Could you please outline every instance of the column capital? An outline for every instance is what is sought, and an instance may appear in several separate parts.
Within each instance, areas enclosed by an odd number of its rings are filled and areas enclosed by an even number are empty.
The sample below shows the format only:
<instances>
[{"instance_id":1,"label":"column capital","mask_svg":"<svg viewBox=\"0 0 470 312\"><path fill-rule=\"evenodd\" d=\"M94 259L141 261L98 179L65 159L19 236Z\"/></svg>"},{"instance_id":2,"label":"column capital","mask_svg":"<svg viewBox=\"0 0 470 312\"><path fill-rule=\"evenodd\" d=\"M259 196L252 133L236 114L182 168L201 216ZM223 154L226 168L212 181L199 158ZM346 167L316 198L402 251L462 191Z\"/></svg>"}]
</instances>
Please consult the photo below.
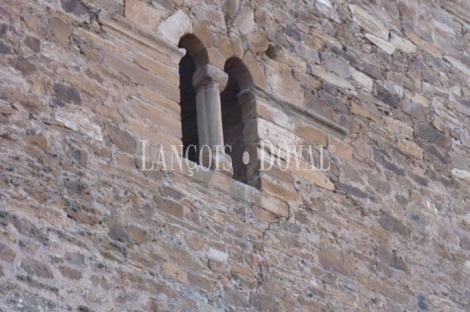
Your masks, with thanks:
<instances>
[{"instance_id":1,"label":"column capital","mask_svg":"<svg viewBox=\"0 0 470 312\"><path fill-rule=\"evenodd\" d=\"M193 77L193 85L196 91L201 88L214 84L218 85L219 91L222 92L225 88L228 81L228 74L216 67L210 64L207 64L198 68L195 73Z\"/></svg>"}]
</instances>

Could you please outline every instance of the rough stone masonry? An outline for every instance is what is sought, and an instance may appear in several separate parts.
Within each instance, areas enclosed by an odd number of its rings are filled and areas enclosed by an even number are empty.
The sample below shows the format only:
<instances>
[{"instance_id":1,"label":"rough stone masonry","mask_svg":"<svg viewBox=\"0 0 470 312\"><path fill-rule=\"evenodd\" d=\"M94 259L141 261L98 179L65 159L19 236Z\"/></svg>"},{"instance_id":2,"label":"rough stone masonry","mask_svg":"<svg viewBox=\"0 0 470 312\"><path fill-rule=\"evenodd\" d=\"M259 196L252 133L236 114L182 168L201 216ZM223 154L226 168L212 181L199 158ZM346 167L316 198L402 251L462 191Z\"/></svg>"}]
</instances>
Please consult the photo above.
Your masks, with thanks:
<instances>
[{"instance_id":1,"label":"rough stone masonry","mask_svg":"<svg viewBox=\"0 0 470 312\"><path fill-rule=\"evenodd\" d=\"M0 311L470 311L470 2L466 0L204 0L1 0L0 13ZM230 58L246 67L250 84L249 100L243 102L243 140L253 156L267 154L280 161L270 170L260 173L258 160L245 168L253 179L242 183L218 170L191 172L187 169L142 171L140 140L147 140L156 147L182 143L179 61L190 50L177 47L182 37L198 38L201 59L223 72ZM259 148L261 140L269 140L275 147L290 144L322 146L330 171L292 170L284 154ZM299 155L302 165L309 160Z\"/></svg>"}]
</instances>

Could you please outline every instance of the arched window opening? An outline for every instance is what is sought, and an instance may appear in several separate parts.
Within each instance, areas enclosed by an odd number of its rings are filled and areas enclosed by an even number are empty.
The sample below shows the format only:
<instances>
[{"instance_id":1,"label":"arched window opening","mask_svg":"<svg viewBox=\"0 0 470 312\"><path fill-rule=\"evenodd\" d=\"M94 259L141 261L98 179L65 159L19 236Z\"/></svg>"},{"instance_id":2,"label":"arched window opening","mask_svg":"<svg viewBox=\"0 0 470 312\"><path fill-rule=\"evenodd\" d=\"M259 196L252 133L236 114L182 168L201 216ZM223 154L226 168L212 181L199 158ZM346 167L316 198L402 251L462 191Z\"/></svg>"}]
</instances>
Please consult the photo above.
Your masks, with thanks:
<instances>
[{"instance_id":1,"label":"arched window opening","mask_svg":"<svg viewBox=\"0 0 470 312\"><path fill-rule=\"evenodd\" d=\"M187 35L181 38L178 47L186 49L186 54L181 60L179 65L180 85L180 94L181 116L182 130L183 156L194 162L198 162L198 156L197 152L199 144L197 111L196 98L196 91L193 85L193 77L198 66L201 66L207 63L208 57L203 45L198 38L193 35Z\"/></svg>"},{"instance_id":2,"label":"arched window opening","mask_svg":"<svg viewBox=\"0 0 470 312\"><path fill-rule=\"evenodd\" d=\"M233 178L243 183L249 183L251 179L247 174L247 166L243 161L243 155L249 142L245 142L243 138L243 127L247 120L243 120L242 106L238 99L239 94L248 90L252 90L253 86L252 79L249 71L240 59L236 58L232 58L226 61L224 70L229 76L227 86L221 94L222 118L224 141L227 147L225 151L232 159L232 164L234 173Z\"/></svg>"}]
</instances>

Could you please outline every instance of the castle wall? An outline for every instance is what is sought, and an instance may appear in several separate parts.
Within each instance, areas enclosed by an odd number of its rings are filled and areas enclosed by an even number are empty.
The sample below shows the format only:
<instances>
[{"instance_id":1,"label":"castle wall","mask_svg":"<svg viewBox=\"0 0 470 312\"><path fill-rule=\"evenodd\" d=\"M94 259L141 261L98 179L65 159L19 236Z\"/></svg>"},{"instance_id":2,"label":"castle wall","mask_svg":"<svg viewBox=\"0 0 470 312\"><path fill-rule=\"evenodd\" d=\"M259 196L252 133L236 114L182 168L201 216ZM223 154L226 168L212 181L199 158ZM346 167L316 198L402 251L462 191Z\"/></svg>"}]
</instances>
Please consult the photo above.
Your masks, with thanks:
<instances>
[{"instance_id":1,"label":"castle wall","mask_svg":"<svg viewBox=\"0 0 470 312\"><path fill-rule=\"evenodd\" d=\"M290 1L254 1L128 0L2 0L0 10L0 311L463 311L470 310L470 6L465 0L349 1L344 0ZM182 36L191 33L202 41L209 63L222 71L228 58L239 58L250 72L251 93L240 99L244 123L243 138L252 161L247 167L250 183L241 183L219 171L207 171L193 163L171 170L148 170L163 146L167 160L171 159L171 145L181 145L179 63L185 52L177 46ZM288 160L284 145L314 146L312 155L317 161L322 154L329 170L296 170L308 164L308 150ZM260 171L260 156L270 154L276 164L270 171ZM147 163L142 163L142 140L148 140ZM274 145L266 150L259 144L265 139Z\"/></svg>"}]
</instances>

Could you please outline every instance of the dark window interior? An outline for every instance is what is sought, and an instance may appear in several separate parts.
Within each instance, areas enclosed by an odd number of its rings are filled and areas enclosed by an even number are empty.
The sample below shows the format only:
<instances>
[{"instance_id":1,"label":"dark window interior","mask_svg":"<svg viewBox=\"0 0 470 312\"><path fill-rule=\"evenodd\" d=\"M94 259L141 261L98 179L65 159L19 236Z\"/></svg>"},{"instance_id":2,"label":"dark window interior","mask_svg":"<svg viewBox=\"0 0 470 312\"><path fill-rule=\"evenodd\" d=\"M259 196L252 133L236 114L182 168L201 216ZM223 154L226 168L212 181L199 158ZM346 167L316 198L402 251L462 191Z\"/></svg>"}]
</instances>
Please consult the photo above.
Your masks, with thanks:
<instances>
[{"instance_id":1,"label":"dark window interior","mask_svg":"<svg viewBox=\"0 0 470 312\"><path fill-rule=\"evenodd\" d=\"M229 59L225 65L225 70L229 75L229 79L226 88L221 94L222 116L224 140L225 145L228 145L232 147L231 152L228 148L224 151L231 156L234 172L233 178L241 182L246 183L246 166L241 159L244 152L243 132L242 111L238 101L237 94L241 91L236 81L236 77L233 73L242 62L237 59Z\"/></svg>"}]
</instances>

